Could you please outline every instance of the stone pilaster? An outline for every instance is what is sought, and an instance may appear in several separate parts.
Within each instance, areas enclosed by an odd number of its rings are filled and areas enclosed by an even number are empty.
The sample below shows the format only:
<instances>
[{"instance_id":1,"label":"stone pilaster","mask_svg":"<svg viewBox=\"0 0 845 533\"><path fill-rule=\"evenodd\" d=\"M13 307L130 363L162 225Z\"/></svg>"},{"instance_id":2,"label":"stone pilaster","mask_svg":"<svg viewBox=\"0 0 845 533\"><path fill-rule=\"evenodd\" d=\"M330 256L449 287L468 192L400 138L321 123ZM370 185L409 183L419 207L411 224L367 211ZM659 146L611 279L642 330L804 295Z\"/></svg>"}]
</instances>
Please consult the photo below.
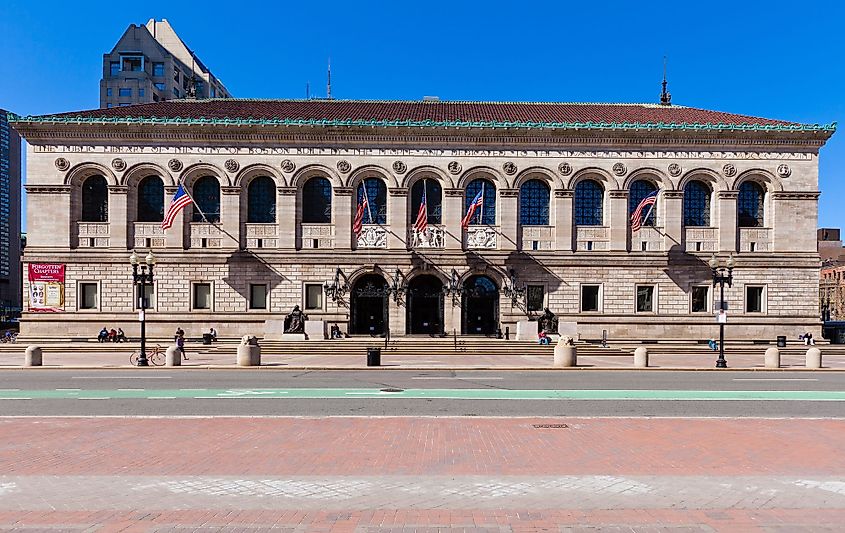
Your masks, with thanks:
<instances>
[{"instance_id":1,"label":"stone pilaster","mask_svg":"<svg viewBox=\"0 0 845 533\"><path fill-rule=\"evenodd\" d=\"M245 247L245 235L241 235L240 228L241 211L240 206L240 187L221 187L221 203L220 224L223 233L221 236L221 248L225 249L232 248L236 249Z\"/></svg>"},{"instance_id":2,"label":"stone pilaster","mask_svg":"<svg viewBox=\"0 0 845 533\"><path fill-rule=\"evenodd\" d=\"M463 243L463 232L460 223L463 216L464 196L464 191L461 189L443 189L442 220L445 233L444 237L446 250L458 250L462 249Z\"/></svg>"},{"instance_id":3,"label":"stone pilaster","mask_svg":"<svg viewBox=\"0 0 845 533\"><path fill-rule=\"evenodd\" d=\"M573 234L573 201L574 193L570 190L558 189L554 191L553 208L553 220L555 235L555 249L558 251L564 251L568 252L573 250L574 237Z\"/></svg>"},{"instance_id":4,"label":"stone pilaster","mask_svg":"<svg viewBox=\"0 0 845 533\"><path fill-rule=\"evenodd\" d=\"M500 189L498 198L497 207L501 238L498 247L501 250L516 250L519 238L518 233L518 222L519 212L518 205L519 189Z\"/></svg>"},{"instance_id":5,"label":"stone pilaster","mask_svg":"<svg viewBox=\"0 0 845 533\"><path fill-rule=\"evenodd\" d=\"M171 227L165 231L165 247L168 249L184 249L184 244L186 241L186 235L189 231L189 224L185 224L186 218L186 212L190 212L190 206L183 209L175 218ZM165 187L165 197L167 204L169 204L170 199L174 196L179 187ZM165 205L165 211L169 206Z\"/></svg>"},{"instance_id":6,"label":"stone pilaster","mask_svg":"<svg viewBox=\"0 0 845 533\"><path fill-rule=\"evenodd\" d=\"M390 188L388 191L388 213L387 222L388 226L387 245L388 249L403 250L407 248L408 221L407 206L408 189L402 188Z\"/></svg>"},{"instance_id":7,"label":"stone pilaster","mask_svg":"<svg viewBox=\"0 0 845 533\"><path fill-rule=\"evenodd\" d=\"M332 219L335 225L335 249L340 250L349 250L353 249L352 219L354 216L354 211L352 206L353 196L353 189L350 187L336 187L334 190L333 215Z\"/></svg>"},{"instance_id":8,"label":"stone pilaster","mask_svg":"<svg viewBox=\"0 0 845 533\"><path fill-rule=\"evenodd\" d=\"M609 215L610 237L610 251L628 251L628 229L629 225L628 208L628 196L629 194L627 190L612 190L608 192L609 199L610 211Z\"/></svg>"},{"instance_id":9,"label":"stone pilaster","mask_svg":"<svg viewBox=\"0 0 845 533\"><path fill-rule=\"evenodd\" d=\"M669 251L672 247L681 245L683 241L683 228L682 224L683 214L683 191L663 191L663 209L662 224L664 229L663 244L664 251Z\"/></svg>"},{"instance_id":10,"label":"stone pilaster","mask_svg":"<svg viewBox=\"0 0 845 533\"><path fill-rule=\"evenodd\" d=\"M108 193L109 243L109 248L114 249L126 250L128 246L128 242L127 238L128 228L127 212L128 206L128 187L124 186L108 186Z\"/></svg>"},{"instance_id":11,"label":"stone pilaster","mask_svg":"<svg viewBox=\"0 0 845 533\"><path fill-rule=\"evenodd\" d=\"M279 187L277 190L277 206L276 210L277 224L277 247L281 249L293 249L295 245L296 225L296 188L288 187Z\"/></svg>"},{"instance_id":12,"label":"stone pilaster","mask_svg":"<svg viewBox=\"0 0 845 533\"><path fill-rule=\"evenodd\" d=\"M720 252L736 252L738 244L737 213L737 205L738 191L719 191L717 194L717 210L718 216L719 238L718 248Z\"/></svg>"}]
</instances>

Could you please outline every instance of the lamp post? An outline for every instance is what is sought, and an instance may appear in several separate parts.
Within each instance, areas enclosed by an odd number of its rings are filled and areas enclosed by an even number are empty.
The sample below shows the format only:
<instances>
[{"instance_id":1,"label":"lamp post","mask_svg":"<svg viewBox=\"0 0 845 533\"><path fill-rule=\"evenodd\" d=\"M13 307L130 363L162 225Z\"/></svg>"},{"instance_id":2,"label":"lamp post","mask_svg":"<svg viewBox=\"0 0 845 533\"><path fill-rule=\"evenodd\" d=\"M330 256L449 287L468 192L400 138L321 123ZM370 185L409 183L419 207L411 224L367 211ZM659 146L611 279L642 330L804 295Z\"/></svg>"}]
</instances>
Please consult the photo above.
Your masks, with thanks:
<instances>
[{"instance_id":1,"label":"lamp post","mask_svg":"<svg viewBox=\"0 0 845 533\"><path fill-rule=\"evenodd\" d=\"M145 350L146 346L145 316L146 302L146 286L152 287L153 283L153 270L156 260L151 250L144 259L145 263L139 265L139 259L134 249L129 259L133 270L133 286L139 288L138 292L138 301L140 309L139 315L141 326L140 330L141 334L141 340L140 353L137 366L142 367L150 366L149 365Z\"/></svg>"},{"instance_id":2,"label":"lamp post","mask_svg":"<svg viewBox=\"0 0 845 533\"><path fill-rule=\"evenodd\" d=\"M398 267L395 272L392 280L392 284L389 288L389 292L391 292L393 296L394 301L398 303L401 297L400 294L406 289L403 286L403 281L404 277L401 272L401 271Z\"/></svg>"},{"instance_id":3,"label":"lamp post","mask_svg":"<svg viewBox=\"0 0 845 533\"><path fill-rule=\"evenodd\" d=\"M716 368L727 368L727 363L724 356L724 333L725 319L720 315L725 311L724 287L727 282L728 287L732 287L732 271L735 265L735 261L732 253L728 258L726 262L727 274L725 274L725 268L720 266L718 258L713 254L708 263L711 269L713 278L713 286L720 285L720 300L719 308L720 312L719 319L719 356L716 362Z\"/></svg>"},{"instance_id":4,"label":"lamp post","mask_svg":"<svg viewBox=\"0 0 845 533\"><path fill-rule=\"evenodd\" d=\"M334 301L336 301L344 296L344 294L349 290L348 282L345 275L339 267L336 270L335 276L331 282L327 281L324 284L324 289L327 295Z\"/></svg>"},{"instance_id":5,"label":"lamp post","mask_svg":"<svg viewBox=\"0 0 845 533\"><path fill-rule=\"evenodd\" d=\"M512 307L516 306L517 301L523 297L525 290L524 284L521 288L517 286L518 278L514 269L510 269L508 273L508 279L509 283L505 285L503 293L504 292L505 296L510 298Z\"/></svg>"}]
</instances>

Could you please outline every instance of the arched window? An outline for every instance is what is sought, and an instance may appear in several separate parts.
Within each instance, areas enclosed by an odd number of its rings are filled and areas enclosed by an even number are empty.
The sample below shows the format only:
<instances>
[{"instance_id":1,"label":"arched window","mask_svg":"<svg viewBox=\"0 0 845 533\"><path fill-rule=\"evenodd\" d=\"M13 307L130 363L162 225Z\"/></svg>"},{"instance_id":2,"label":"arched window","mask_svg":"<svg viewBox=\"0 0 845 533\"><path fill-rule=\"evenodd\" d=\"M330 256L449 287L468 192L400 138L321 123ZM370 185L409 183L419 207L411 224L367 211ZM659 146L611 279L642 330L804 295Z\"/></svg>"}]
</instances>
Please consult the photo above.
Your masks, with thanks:
<instances>
[{"instance_id":1,"label":"arched window","mask_svg":"<svg viewBox=\"0 0 845 533\"><path fill-rule=\"evenodd\" d=\"M259 176L250 181L247 190L247 223L272 223L276 222L276 196L275 183L272 178L265 176Z\"/></svg>"},{"instance_id":2,"label":"arched window","mask_svg":"<svg viewBox=\"0 0 845 533\"><path fill-rule=\"evenodd\" d=\"M543 181L538 179L532 179L525 182L520 188L519 220L521 225L549 225L549 212L550 190L549 186Z\"/></svg>"},{"instance_id":3,"label":"arched window","mask_svg":"<svg viewBox=\"0 0 845 533\"><path fill-rule=\"evenodd\" d=\"M738 226L743 227L764 227L764 200L765 194L764 190L758 183L751 181L745 181L740 185L737 204L738 210Z\"/></svg>"},{"instance_id":4,"label":"arched window","mask_svg":"<svg viewBox=\"0 0 845 533\"><path fill-rule=\"evenodd\" d=\"M384 182L378 178L366 178L358 185L357 194L357 205L363 204L365 195L365 186L368 206L365 206L363 217L363 224L386 224L387 216L387 191Z\"/></svg>"},{"instance_id":5,"label":"arched window","mask_svg":"<svg viewBox=\"0 0 845 533\"><path fill-rule=\"evenodd\" d=\"M411 191L411 210L409 214L411 224L413 224L417 219L422 201L423 189L425 189L427 212L427 224L442 224L442 191L440 183L434 179L420 179L413 184Z\"/></svg>"},{"instance_id":6,"label":"arched window","mask_svg":"<svg viewBox=\"0 0 845 533\"><path fill-rule=\"evenodd\" d=\"M651 182L646 180L637 180L631 184L629 199L629 223L630 217L645 197L657 190L657 186ZM646 206L642 213L641 226L656 226L655 222L657 218L657 203L652 206Z\"/></svg>"},{"instance_id":7,"label":"arched window","mask_svg":"<svg viewBox=\"0 0 845 533\"><path fill-rule=\"evenodd\" d=\"M215 177L209 176L205 176L198 179L193 186L193 198L194 202L192 220L194 222L206 222L216 223L220 221L220 193L219 182Z\"/></svg>"},{"instance_id":8,"label":"arched window","mask_svg":"<svg viewBox=\"0 0 845 533\"><path fill-rule=\"evenodd\" d=\"M496 189L494 184L490 181L486 179L475 179L467 185L465 193L465 207L464 216L479 193L483 199L482 205L476 209L469 223L471 225L495 225L496 217Z\"/></svg>"},{"instance_id":9,"label":"arched window","mask_svg":"<svg viewBox=\"0 0 845 533\"><path fill-rule=\"evenodd\" d=\"M588 179L579 182L575 187L574 196L574 225L593 226L603 226L603 189L600 183L594 180Z\"/></svg>"},{"instance_id":10,"label":"arched window","mask_svg":"<svg viewBox=\"0 0 845 533\"><path fill-rule=\"evenodd\" d=\"M706 184L700 181L691 181L684 187L684 226L695 226L710 227L710 222L711 190Z\"/></svg>"},{"instance_id":11,"label":"arched window","mask_svg":"<svg viewBox=\"0 0 845 533\"><path fill-rule=\"evenodd\" d=\"M303 187L302 198L302 223L331 223L332 209L332 189L330 181L323 177L315 177L306 181Z\"/></svg>"},{"instance_id":12,"label":"arched window","mask_svg":"<svg viewBox=\"0 0 845 533\"><path fill-rule=\"evenodd\" d=\"M137 190L137 220L140 222L162 222L164 215L164 185L162 179L157 176L149 176L142 179L139 184Z\"/></svg>"},{"instance_id":13,"label":"arched window","mask_svg":"<svg viewBox=\"0 0 845 533\"><path fill-rule=\"evenodd\" d=\"M81 221L90 222L108 222L108 192L107 181L103 176L95 175L84 180L81 191L82 199L82 206Z\"/></svg>"}]
</instances>

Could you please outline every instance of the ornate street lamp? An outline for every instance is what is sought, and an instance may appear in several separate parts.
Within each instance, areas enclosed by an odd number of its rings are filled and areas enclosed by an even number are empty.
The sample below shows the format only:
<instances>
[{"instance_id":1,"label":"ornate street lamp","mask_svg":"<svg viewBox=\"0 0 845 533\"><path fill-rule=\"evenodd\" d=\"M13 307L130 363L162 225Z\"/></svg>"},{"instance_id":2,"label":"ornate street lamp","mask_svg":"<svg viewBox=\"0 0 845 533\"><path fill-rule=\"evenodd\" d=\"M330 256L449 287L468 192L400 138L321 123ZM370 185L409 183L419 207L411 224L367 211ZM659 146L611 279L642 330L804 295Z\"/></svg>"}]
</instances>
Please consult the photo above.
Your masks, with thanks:
<instances>
[{"instance_id":1,"label":"ornate street lamp","mask_svg":"<svg viewBox=\"0 0 845 533\"><path fill-rule=\"evenodd\" d=\"M151 250L145 258L144 263L139 265L139 259L134 249L129 259L133 270L133 286L139 289L137 291L140 310L139 315L141 326L141 340L140 353L137 366L142 367L149 366L145 350L146 346L145 315L146 303L146 286L152 287L153 283L153 270L156 260Z\"/></svg>"},{"instance_id":2,"label":"ornate street lamp","mask_svg":"<svg viewBox=\"0 0 845 533\"><path fill-rule=\"evenodd\" d=\"M508 281L505 285L503 292L505 296L511 299L511 305L512 307L516 305L518 300L522 299L524 297L525 289L524 285L520 287L517 286L518 278L514 269L510 269L509 273Z\"/></svg>"},{"instance_id":3,"label":"ornate street lamp","mask_svg":"<svg viewBox=\"0 0 845 533\"><path fill-rule=\"evenodd\" d=\"M326 293L333 301L337 301L338 299L343 297L349 288L347 278L340 268L338 266L334 278L331 282L327 281L325 282L324 287Z\"/></svg>"},{"instance_id":4,"label":"ornate street lamp","mask_svg":"<svg viewBox=\"0 0 845 533\"><path fill-rule=\"evenodd\" d=\"M443 287L444 294L452 296L453 300L453 305L457 305L457 299L462 295L464 288L460 282L460 278L456 270L452 267L448 284Z\"/></svg>"},{"instance_id":5,"label":"ornate street lamp","mask_svg":"<svg viewBox=\"0 0 845 533\"><path fill-rule=\"evenodd\" d=\"M724 286L727 282L728 287L732 287L732 271L735 265L735 259L731 253L726 261L727 273L725 275L725 268L720 266L718 259L714 253L708 263L711 269L713 278L713 286L720 285L720 296L719 313L718 317L720 334L719 343L719 356L716 362L716 368L727 368L727 364L724 355L724 329L726 317L723 314L725 310L724 290Z\"/></svg>"},{"instance_id":6,"label":"ornate street lamp","mask_svg":"<svg viewBox=\"0 0 845 533\"><path fill-rule=\"evenodd\" d=\"M393 296L394 302L399 302L400 298L400 293L402 293L405 289L402 282L403 276L400 269L398 267L394 274L392 281L392 285L387 289Z\"/></svg>"}]
</instances>

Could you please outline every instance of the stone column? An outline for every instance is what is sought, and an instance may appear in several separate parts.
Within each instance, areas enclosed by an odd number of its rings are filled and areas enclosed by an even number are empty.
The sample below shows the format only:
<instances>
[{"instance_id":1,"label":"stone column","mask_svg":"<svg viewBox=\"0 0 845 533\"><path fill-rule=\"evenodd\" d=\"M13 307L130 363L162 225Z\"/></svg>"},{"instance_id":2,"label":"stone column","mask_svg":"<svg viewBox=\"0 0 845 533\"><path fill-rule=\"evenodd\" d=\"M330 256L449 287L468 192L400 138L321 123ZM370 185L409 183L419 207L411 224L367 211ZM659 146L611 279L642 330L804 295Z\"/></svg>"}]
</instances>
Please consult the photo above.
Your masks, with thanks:
<instances>
[{"instance_id":1,"label":"stone column","mask_svg":"<svg viewBox=\"0 0 845 533\"><path fill-rule=\"evenodd\" d=\"M335 228L335 249L340 250L349 250L353 249L353 242L354 236L352 232L353 206L353 189L350 187L336 187L334 190L333 215L333 220Z\"/></svg>"},{"instance_id":2,"label":"stone column","mask_svg":"<svg viewBox=\"0 0 845 533\"><path fill-rule=\"evenodd\" d=\"M124 186L108 186L108 195L109 243L109 248L116 249L126 250L129 243L127 239L128 231L127 208L128 210L128 187Z\"/></svg>"},{"instance_id":3,"label":"stone column","mask_svg":"<svg viewBox=\"0 0 845 533\"><path fill-rule=\"evenodd\" d=\"M389 328L391 336L402 336L406 334L406 328L407 298L401 295L398 302L394 300L393 293L388 298L388 303Z\"/></svg>"},{"instance_id":4,"label":"stone column","mask_svg":"<svg viewBox=\"0 0 845 533\"><path fill-rule=\"evenodd\" d=\"M498 249L503 250L517 250L519 241L522 240L518 234L519 229L518 222L519 215L518 202L519 189L500 189L498 197L497 207L500 226L500 239Z\"/></svg>"},{"instance_id":5,"label":"stone column","mask_svg":"<svg viewBox=\"0 0 845 533\"><path fill-rule=\"evenodd\" d=\"M574 228L573 223L573 200L574 194L572 190L558 189L554 191L554 199L553 210L554 216L553 220L555 236L555 245L554 249L558 251L573 251L574 236L573 235Z\"/></svg>"},{"instance_id":6,"label":"stone column","mask_svg":"<svg viewBox=\"0 0 845 533\"><path fill-rule=\"evenodd\" d=\"M290 187L279 187L277 190L277 248L284 249L293 249L295 246L296 224L296 188Z\"/></svg>"},{"instance_id":7,"label":"stone column","mask_svg":"<svg viewBox=\"0 0 845 533\"><path fill-rule=\"evenodd\" d=\"M610 237L610 251L628 251L628 190L612 190L608 192L609 199L610 211L609 215Z\"/></svg>"},{"instance_id":8,"label":"stone column","mask_svg":"<svg viewBox=\"0 0 845 533\"><path fill-rule=\"evenodd\" d=\"M245 246L245 238L240 232L241 224L240 225L241 216L240 187L235 187L225 186L221 188L221 200L220 227L222 228L221 243L221 248L226 249L238 249Z\"/></svg>"},{"instance_id":9,"label":"stone column","mask_svg":"<svg viewBox=\"0 0 845 533\"><path fill-rule=\"evenodd\" d=\"M718 191L717 196L717 205L719 236L719 241L718 250L721 252L736 252L738 248L737 207L738 191Z\"/></svg>"},{"instance_id":10,"label":"stone column","mask_svg":"<svg viewBox=\"0 0 845 533\"><path fill-rule=\"evenodd\" d=\"M663 250L668 251L674 246L680 246L683 242L683 229L682 225L683 211L683 191L663 191L663 216L662 224L664 229L663 244Z\"/></svg>"},{"instance_id":11,"label":"stone column","mask_svg":"<svg viewBox=\"0 0 845 533\"><path fill-rule=\"evenodd\" d=\"M184 249L184 243L186 238L186 234L189 230L190 225L185 223L186 216L185 213L190 210L190 205L181 211L175 218L171 227L165 231L165 246L169 249ZM165 198L167 203L175 194L178 188L175 186L165 186ZM168 205L165 205L166 210Z\"/></svg>"},{"instance_id":12,"label":"stone column","mask_svg":"<svg viewBox=\"0 0 845 533\"><path fill-rule=\"evenodd\" d=\"M407 204L408 190L405 188L390 188L388 191L388 216L387 221L388 225L387 246L388 249L399 250L407 249L408 227L408 209Z\"/></svg>"},{"instance_id":13,"label":"stone column","mask_svg":"<svg viewBox=\"0 0 845 533\"><path fill-rule=\"evenodd\" d=\"M443 189L442 218L442 223L444 227L445 250L461 250L463 246L463 232L460 223L463 216L464 196L464 191L461 189Z\"/></svg>"}]
</instances>

